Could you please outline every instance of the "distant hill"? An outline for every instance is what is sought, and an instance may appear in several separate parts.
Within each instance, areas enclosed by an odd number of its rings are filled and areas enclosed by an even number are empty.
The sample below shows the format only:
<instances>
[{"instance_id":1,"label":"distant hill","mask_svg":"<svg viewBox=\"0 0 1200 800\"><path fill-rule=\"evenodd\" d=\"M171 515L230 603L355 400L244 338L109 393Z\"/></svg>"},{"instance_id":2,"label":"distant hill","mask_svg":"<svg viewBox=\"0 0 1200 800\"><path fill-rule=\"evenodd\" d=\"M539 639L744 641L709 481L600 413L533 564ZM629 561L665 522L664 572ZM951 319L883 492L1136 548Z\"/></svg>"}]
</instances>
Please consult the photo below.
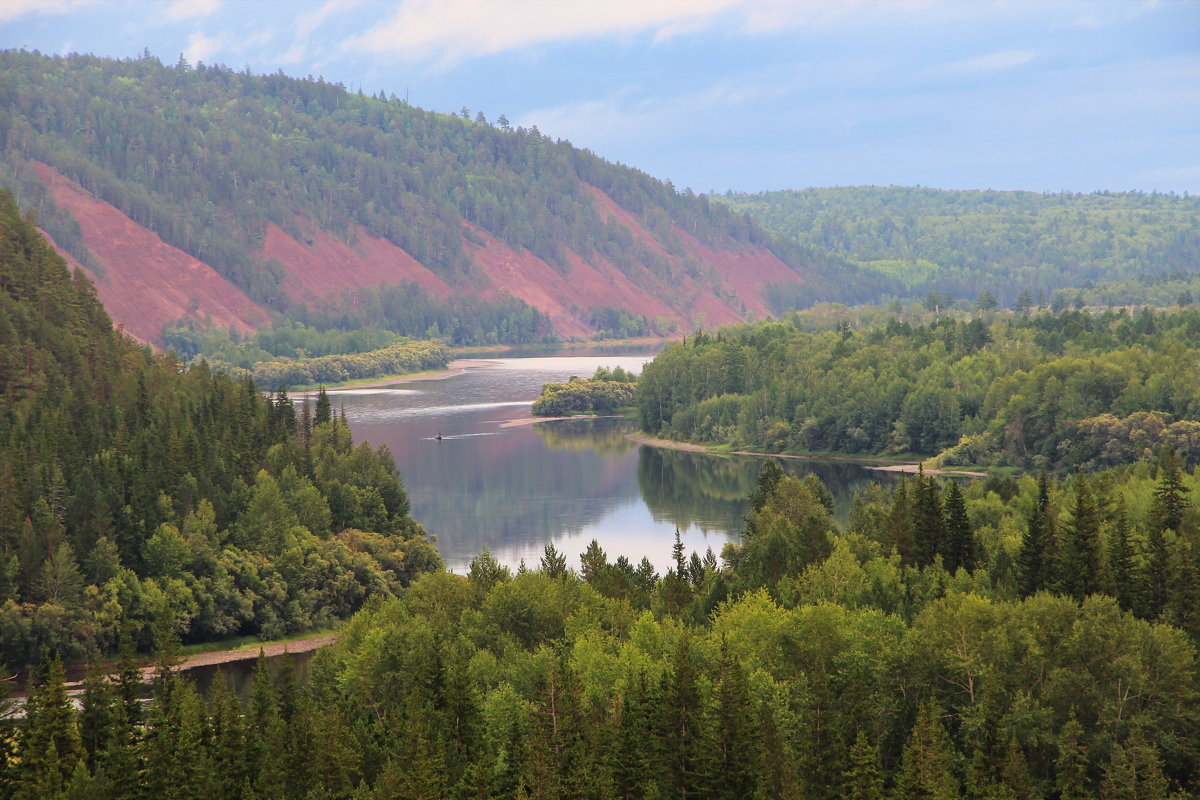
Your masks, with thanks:
<instances>
[{"instance_id":1,"label":"distant hill","mask_svg":"<svg viewBox=\"0 0 1200 800\"><path fill-rule=\"evenodd\" d=\"M528 340L540 325L563 337L675 331L766 316L772 308L764 294L782 286L811 300L862 300L879 291L880 280L835 257L769 235L745 215L530 129L424 111L395 98L365 96L319 79L253 75L220 66L165 65L150 55L124 60L0 51L0 178L37 217L60 251L95 279L99 296L118 324L145 341L159 340L163 325L186 317L200 328L214 323L243 333L265 325L275 311L353 327L370 305L386 305L392 330L418 324L395 309L411 300L423 308L466 296L535 308L538 314L505 312L493 330L471 336ZM432 318L443 331L454 315L444 310ZM378 288L400 286L381 302Z\"/></svg>"},{"instance_id":2,"label":"distant hill","mask_svg":"<svg viewBox=\"0 0 1200 800\"><path fill-rule=\"evenodd\" d=\"M986 289L1003 305L1013 304L1025 292L1049 305L1056 290L1073 289L1060 300L1073 300L1081 289L1090 303L1172 302L1200 277L1200 197L1120 192L1042 194L1011 191L954 191L920 188L866 186L726 195L716 198L734 211L747 214L773 232L856 263L863 268L902 282L904 295L922 297L929 291L972 300ZM1145 287L1172 285L1166 294L1150 292Z\"/></svg>"}]
</instances>

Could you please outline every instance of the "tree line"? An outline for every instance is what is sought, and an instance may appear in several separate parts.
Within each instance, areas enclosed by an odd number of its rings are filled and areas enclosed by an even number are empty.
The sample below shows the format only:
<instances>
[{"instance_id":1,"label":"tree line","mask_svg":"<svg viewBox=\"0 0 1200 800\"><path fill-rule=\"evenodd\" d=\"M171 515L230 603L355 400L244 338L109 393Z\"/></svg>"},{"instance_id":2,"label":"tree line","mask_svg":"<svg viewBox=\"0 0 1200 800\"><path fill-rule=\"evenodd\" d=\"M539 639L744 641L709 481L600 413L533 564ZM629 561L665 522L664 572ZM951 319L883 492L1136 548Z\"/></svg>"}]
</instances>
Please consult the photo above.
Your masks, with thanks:
<instances>
[{"instance_id":1,"label":"tree line","mask_svg":"<svg viewBox=\"0 0 1200 800\"><path fill-rule=\"evenodd\" d=\"M702 332L666 347L644 370L639 380L638 403L642 429L657 435L700 442L726 443L767 452L822 452L935 455L937 465L1010 465L1024 468L1103 467L1140 459L1170 445L1190 461L1197 456L1196 420L1200 418L1200 384L1180 366L1195 360L1200 342L1200 314L1194 309L1166 312L1144 307L1135 311L950 314L884 318L867 316L862 328L843 315L823 330L814 329L808 319L831 319L819 311L795 313L785 321L728 327L711 334Z\"/></svg>"},{"instance_id":2,"label":"tree line","mask_svg":"<svg viewBox=\"0 0 1200 800\"><path fill-rule=\"evenodd\" d=\"M67 267L5 193L0 194L0 653L11 668L35 661L44 646L70 659L114 650L123 625L141 648L150 646L154 618L166 609L176 633L189 643L246 634L273 636L332 623L351 614L371 595L391 593L423 570L440 568L440 557L413 518L391 453L353 442L345 422L333 416L328 402L297 407L284 393L266 398L251 379L236 380L203 364L185 368L173 354L157 355L115 332L87 279Z\"/></svg>"},{"instance_id":3,"label":"tree line","mask_svg":"<svg viewBox=\"0 0 1200 800\"><path fill-rule=\"evenodd\" d=\"M0 761L0 783L15 797L138 797L723 798L1118 798L1156 799L1196 797L1200 767L1196 647L1195 601L1173 600L1156 614L1152 599L1125 596L1128 586L1155 591L1156 536L1168 541L1169 587L1196 593L1197 509L1188 497L1200 482L1167 451L1152 469L1140 464L1082 479L995 478L963 484L920 476L889 491L877 486L861 494L844 531L831 522L828 491L816 478L795 479L768 461L750 498L744 535L720 555L688 553L678 541L668 570L608 557L594 540L580 556L578 571L550 544L538 565L510 570L482 551L465 578L436 571L419 576L395 596L370 602L314 660L303 688L287 673L274 689L261 666L249 701L241 707L219 680L207 701L169 669L169 641L149 707L127 702L126 678L88 678L80 715L69 711L61 686L61 666L47 657L24 721L14 723L10 757ZM1053 543L1040 559L1029 556L1046 540Z\"/></svg>"},{"instance_id":4,"label":"tree line","mask_svg":"<svg viewBox=\"0 0 1200 800\"><path fill-rule=\"evenodd\" d=\"M952 191L918 187L876 187L862 186L715 196L713 200L750 215L768 230L850 261L866 271L896 281L899 287L882 290L901 297L924 298L931 290L947 298L972 301L985 290L1003 305L1015 305L1025 292L1028 305L1070 304L1078 296L1089 304L1174 303L1186 291L1194 297L1200 253L1200 197L1138 192L1042 193L1011 191ZM1153 290L1168 276L1179 283L1170 294Z\"/></svg>"}]
</instances>

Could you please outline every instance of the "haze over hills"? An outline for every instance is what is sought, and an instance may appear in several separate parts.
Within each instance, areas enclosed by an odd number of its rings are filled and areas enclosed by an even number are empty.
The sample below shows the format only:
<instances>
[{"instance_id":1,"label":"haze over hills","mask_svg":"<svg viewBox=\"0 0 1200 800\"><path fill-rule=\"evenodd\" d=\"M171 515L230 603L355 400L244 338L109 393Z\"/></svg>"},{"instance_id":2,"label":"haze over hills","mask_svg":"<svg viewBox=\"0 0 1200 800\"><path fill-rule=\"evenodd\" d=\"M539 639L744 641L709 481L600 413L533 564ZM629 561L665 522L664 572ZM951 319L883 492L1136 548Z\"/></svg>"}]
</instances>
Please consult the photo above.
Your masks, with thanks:
<instances>
[{"instance_id":1,"label":"haze over hills","mask_svg":"<svg viewBox=\"0 0 1200 800\"><path fill-rule=\"evenodd\" d=\"M1082 297L1087 304L1171 303L1200 291L1200 196L1139 192L1043 193L1007 191L956 191L917 187L860 186L724 195L717 199L777 234L856 263L865 270L900 281L903 295L922 298L927 292L973 300L985 289L1002 304L1010 305L1027 292L1031 302L1052 303L1058 290L1060 304ZM785 308L789 299L784 291L778 298Z\"/></svg>"},{"instance_id":2,"label":"haze over hills","mask_svg":"<svg viewBox=\"0 0 1200 800\"><path fill-rule=\"evenodd\" d=\"M325 322L378 305L436 307L466 295L513 309L489 336L519 341L547 328L562 337L675 331L766 316L770 310L763 288L785 284L813 299L865 299L857 268L839 259L769 235L744 215L539 133L464 113L458 116L425 112L395 98L363 96L318 79L250 75L219 66L164 65L151 56L119 61L88 56L48 57L22 51L0 52L0 140L4 155L1 181L15 190L23 207L34 207L57 248L94 279L100 297L116 321L142 340L159 341L163 326L188 317L196 326L221 325L243 334L269 323L271 312L323 313ZM373 289L400 286L382 299Z\"/></svg>"}]
</instances>

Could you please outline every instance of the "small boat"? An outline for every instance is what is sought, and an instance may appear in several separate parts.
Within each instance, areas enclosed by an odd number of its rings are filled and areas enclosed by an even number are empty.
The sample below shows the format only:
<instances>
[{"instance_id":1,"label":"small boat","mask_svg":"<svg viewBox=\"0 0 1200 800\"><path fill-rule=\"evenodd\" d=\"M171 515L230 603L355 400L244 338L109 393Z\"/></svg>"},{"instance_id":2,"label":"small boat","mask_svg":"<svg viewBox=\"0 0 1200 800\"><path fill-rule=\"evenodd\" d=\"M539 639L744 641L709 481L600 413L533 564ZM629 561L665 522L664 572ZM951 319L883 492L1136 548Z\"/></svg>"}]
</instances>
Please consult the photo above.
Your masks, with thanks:
<instances>
[{"instance_id":1,"label":"small boat","mask_svg":"<svg viewBox=\"0 0 1200 800\"><path fill-rule=\"evenodd\" d=\"M440 441L444 438L440 432L433 438L436 440Z\"/></svg>"}]
</instances>

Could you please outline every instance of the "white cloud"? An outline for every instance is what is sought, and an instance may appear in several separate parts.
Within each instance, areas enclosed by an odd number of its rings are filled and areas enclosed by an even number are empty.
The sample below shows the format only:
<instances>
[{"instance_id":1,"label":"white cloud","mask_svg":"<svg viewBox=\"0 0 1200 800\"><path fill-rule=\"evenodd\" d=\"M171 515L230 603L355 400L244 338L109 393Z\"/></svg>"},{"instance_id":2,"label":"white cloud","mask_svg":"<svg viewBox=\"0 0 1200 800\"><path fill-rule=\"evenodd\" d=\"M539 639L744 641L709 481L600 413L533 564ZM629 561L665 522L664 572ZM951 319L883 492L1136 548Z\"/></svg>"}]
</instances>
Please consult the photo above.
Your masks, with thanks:
<instances>
[{"instance_id":1,"label":"white cloud","mask_svg":"<svg viewBox=\"0 0 1200 800\"><path fill-rule=\"evenodd\" d=\"M221 49L221 41L197 32L190 35L186 46L183 51L183 55L190 64L194 65L201 61L210 62L213 55Z\"/></svg>"},{"instance_id":2,"label":"white cloud","mask_svg":"<svg viewBox=\"0 0 1200 800\"><path fill-rule=\"evenodd\" d=\"M1036 52L1025 50L1005 50L963 60L937 65L929 68L928 73L935 76L948 76L977 75L1007 71L1032 62L1038 56Z\"/></svg>"},{"instance_id":3,"label":"white cloud","mask_svg":"<svg viewBox=\"0 0 1200 800\"><path fill-rule=\"evenodd\" d=\"M166 20L175 22L187 19L208 17L220 8L221 0L175 0L165 11Z\"/></svg>"},{"instance_id":4,"label":"white cloud","mask_svg":"<svg viewBox=\"0 0 1200 800\"><path fill-rule=\"evenodd\" d=\"M788 92L785 86L755 84L740 80L722 80L704 89L671 97L639 96L635 87L624 87L601 99L583 101L523 113L514 123L527 127L537 126L542 133L552 137L568 139L577 145L603 151L617 142L648 141L663 137L674 131L692 129L718 112L725 118L745 104L763 103Z\"/></svg>"},{"instance_id":5,"label":"white cloud","mask_svg":"<svg viewBox=\"0 0 1200 800\"><path fill-rule=\"evenodd\" d=\"M456 62L468 57L487 55L549 42L601 37L625 37L652 30L660 41L682 31L691 32L709 27L718 15L746 4L751 0L591 0L405 0L392 17L342 44L343 48L397 56L406 60L437 58L445 62Z\"/></svg>"},{"instance_id":6,"label":"white cloud","mask_svg":"<svg viewBox=\"0 0 1200 800\"><path fill-rule=\"evenodd\" d=\"M24 16L35 14L55 14L66 13L78 7L95 2L95 0L0 0L0 22L8 22Z\"/></svg>"},{"instance_id":7,"label":"white cloud","mask_svg":"<svg viewBox=\"0 0 1200 800\"><path fill-rule=\"evenodd\" d=\"M306 39L336 13L345 11L362 4L365 0L327 0L319 8L314 11L299 16L294 27L297 38Z\"/></svg>"}]
</instances>

